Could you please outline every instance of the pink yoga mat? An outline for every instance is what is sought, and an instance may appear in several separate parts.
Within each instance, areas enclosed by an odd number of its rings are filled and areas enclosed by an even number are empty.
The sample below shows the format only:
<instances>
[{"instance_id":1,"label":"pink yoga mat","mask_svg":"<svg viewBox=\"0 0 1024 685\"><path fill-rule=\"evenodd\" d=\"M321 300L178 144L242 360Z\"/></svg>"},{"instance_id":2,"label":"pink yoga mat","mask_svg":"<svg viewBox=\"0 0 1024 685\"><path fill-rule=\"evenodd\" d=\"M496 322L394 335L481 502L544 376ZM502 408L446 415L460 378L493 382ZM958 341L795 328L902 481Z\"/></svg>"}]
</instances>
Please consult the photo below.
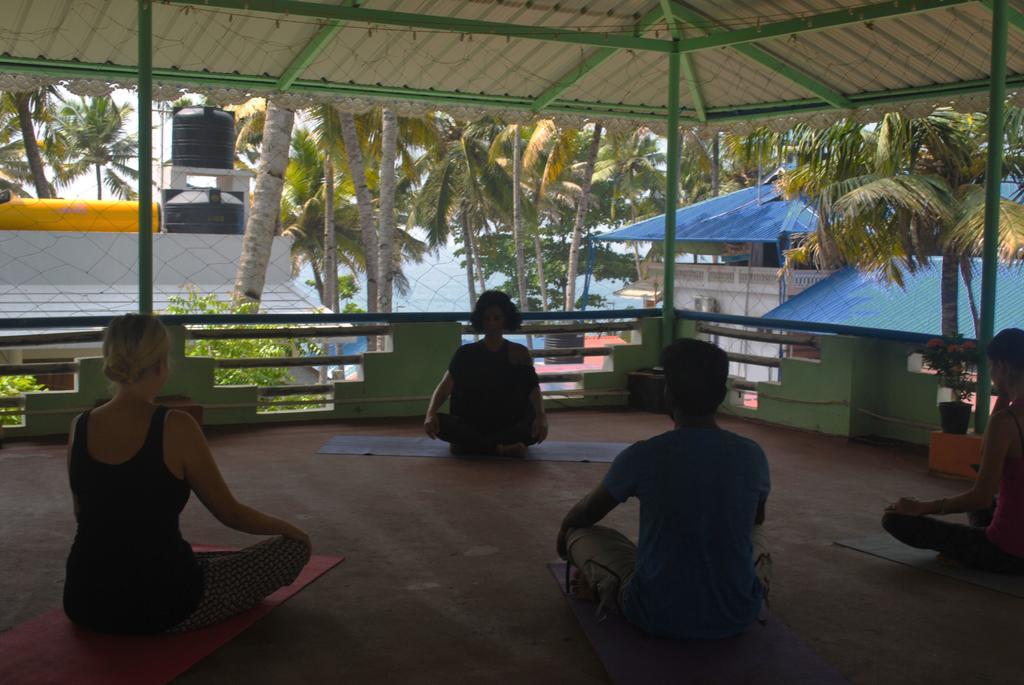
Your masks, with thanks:
<instances>
[{"instance_id":1,"label":"pink yoga mat","mask_svg":"<svg viewBox=\"0 0 1024 685\"><path fill-rule=\"evenodd\" d=\"M206 629L180 634L135 636L99 634L77 628L67 619L62 610L54 610L0 634L0 682L6 685L162 685L168 682L223 645L330 569L343 561L344 557L314 555L294 583L278 590L252 609ZM229 548L194 545L195 551L221 551Z\"/></svg>"}]
</instances>

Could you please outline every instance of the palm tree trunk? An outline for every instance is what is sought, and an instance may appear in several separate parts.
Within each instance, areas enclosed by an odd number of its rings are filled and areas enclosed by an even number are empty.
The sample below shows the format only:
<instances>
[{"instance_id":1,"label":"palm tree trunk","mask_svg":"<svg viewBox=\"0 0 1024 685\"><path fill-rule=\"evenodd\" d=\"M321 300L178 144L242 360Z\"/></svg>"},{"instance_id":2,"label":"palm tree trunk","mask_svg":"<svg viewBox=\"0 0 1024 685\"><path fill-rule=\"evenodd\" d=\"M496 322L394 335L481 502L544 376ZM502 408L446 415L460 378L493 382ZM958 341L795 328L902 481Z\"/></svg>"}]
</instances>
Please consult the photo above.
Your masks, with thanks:
<instances>
[{"instance_id":1,"label":"palm tree trunk","mask_svg":"<svg viewBox=\"0 0 1024 685\"><path fill-rule=\"evenodd\" d=\"M467 283L470 309L474 308L477 298L474 279L474 256L473 245L467 212L463 209L461 215L461 223L463 234L464 255L467 273Z\"/></svg>"},{"instance_id":2,"label":"palm tree trunk","mask_svg":"<svg viewBox=\"0 0 1024 685\"><path fill-rule=\"evenodd\" d=\"M393 285L396 273L395 234L395 217L394 210L396 186L395 161L397 146L398 122L394 111L384 107L382 115L382 145L379 178L380 178L380 205L378 236L379 249L378 253L380 282L378 295L379 311L388 312L392 311Z\"/></svg>"},{"instance_id":3,"label":"palm tree trunk","mask_svg":"<svg viewBox=\"0 0 1024 685\"><path fill-rule=\"evenodd\" d=\"M513 202L513 232L516 260L516 271L520 311L529 311L527 290L525 250L522 220L520 191L521 171L521 157L519 125L514 125L513 130L512 180Z\"/></svg>"},{"instance_id":4,"label":"palm tree trunk","mask_svg":"<svg viewBox=\"0 0 1024 685\"><path fill-rule=\"evenodd\" d=\"M720 171L720 156L719 135L716 131L712 144L711 167L711 192L712 196L718 196L720 191L720 183L719 179Z\"/></svg>"},{"instance_id":5,"label":"palm tree trunk","mask_svg":"<svg viewBox=\"0 0 1024 685\"><path fill-rule=\"evenodd\" d=\"M816 231L818 246L818 259L820 263L816 266L822 270L832 270L838 268L840 262L838 250L827 226L819 221Z\"/></svg>"},{"instance_id":6,"label":"palm tree trunk","mask_svg":"<svg viewBox=\"0 0 1024 685\"><path fill-rule=\"evenodd\" d=\"M974 294L973 283L972 262L970 257L961 256L959 261L960 271L964 281L974 326L974 335L977 339L980 334L980 318Z\"/></svg>"},{"instance_id":7,"label":"palm tree trunk","mask_svg":"<svg viewBox=\"0 0 1024 685\"><path fill-rule=\"evenodd\" d=\"M259 303L261 299L274 236L279 217L285 170L287 165L295 112L279 106L271 98L267 105L260 158L258 165L252 207L247 221L239 264L236 274L233 296L235 305L247 300Z\"/></svg>"},{"instance_id":8,"label":"palm tree trunk","mask_svg":"<svg viewBox=\"0 0 1024 685\"><path fill-rule=\"evenodd\" d=\"M602 131L601 123L595 123L594 130L588 156L584 170L580 197L570 245L568 270L565 296L564 311L572 311L575 307L575 283L578 271L580 245L583 228L585 221L594 168L599 148Z\"/></svg>"},{"instance_id":9,"label":"palm tree trunk","mask_svg":"<svg viewBox=\"0 0 1024 685\"><path fill-rule=\"evenodd\" d=\"M546 281L543 258L542 245L538 230L534 235L534 243L536 258L536 265L542 310L546 312L549 310L546 287Z\"/></svg>"},{"instance_id":10,"label":"palm tree trunk","mask_svg":"<svg viewBox=\"0 0 1024 685\"><path fill-rule=\"evenodd\" d=\"M641 264L641 260L637 241L633 241L634 262L638 281L643 280L643 272ZM635 202L631 200L630 204L631 218L631 225L635 225L637 222L637 212Z\"/></svg>"},{"instance_id":11,"label":"palm tree trunk","mask_svg":"<svg viewBox=\"0 0 1024 685\"><path fill-rule=\"evenodd\" d=\"M366 281L367 312L376 312L378 301L378 249L377 230L373 207L373 199L367 183L361 148L354 116L349 112L338 110L350 175L355 189L360 228L360 239L364 254Z\"/></svg>"},{"instance_id":12,"label":"palm tree trunk","mask_svg":"<svg viewBox=\"0 0 1024 685\"><path fill-rule=\"evenodd\" d=\"M956 336L958 332L958 302L959 260L958 255L947 250L942 257L940 294L941 292L941 332L943 336Z\"/></svg>"},{"instance_id":13,"label":"palm tree trunk","mask_svg":"<svg viewBox=\"0 0 1024 685\"><path fill-rule=\"evenodd\" d=\"M14 95L23 144L35 186L37 198L42 199L51 198L50 187L45 176L45 170L35 133L30 105L30 96L27 92Z\"/></svg>"},{"instance_id":14,"label":"palm tree trunk","mask_svg":"<svg viewBox=\"0 0 1024 685\"><path fill-rule=\"evenodd\" d=\"M97 163L95 166L95 171L97 190L97 199L102 201L102 169L101 165Z\"/></svg>"},{"instance_id":15,"label":"palm tree trunk","mask_svg":"<svg viewBox=\"0 0 1024 685\"><path fill-rule=\"evenodd\" d=\"M335 236L334 211L334 171L329 146L325 146L324 155L324 237L323 282L324 304L333 312L338 312L337 242Z\"/></svg>"},{"instance_id":16,"label":"palm tree trunk","mask_svg":"<svg viewBox=\"0 0 1024 685\"><path fill-rule=\"evenodd\" d=\"M327 298L325 297L324 284L321 274L321 270L315 263L311 263L315 287L322 305L327 306Z\"/></svg>"},{"instance_id":17,"label":"palm tree trunk","mask_svg":"<svg viewBox=\"0 0 1024 685\"><path fill-rule=\"evenodd\" d=\"M486 280L480 257L479 245L477 239L477 232L471 223L469 233L469 239L472 244L472 252L475 270L481 293L487 291Z\"/></svg>"}]
</instances>

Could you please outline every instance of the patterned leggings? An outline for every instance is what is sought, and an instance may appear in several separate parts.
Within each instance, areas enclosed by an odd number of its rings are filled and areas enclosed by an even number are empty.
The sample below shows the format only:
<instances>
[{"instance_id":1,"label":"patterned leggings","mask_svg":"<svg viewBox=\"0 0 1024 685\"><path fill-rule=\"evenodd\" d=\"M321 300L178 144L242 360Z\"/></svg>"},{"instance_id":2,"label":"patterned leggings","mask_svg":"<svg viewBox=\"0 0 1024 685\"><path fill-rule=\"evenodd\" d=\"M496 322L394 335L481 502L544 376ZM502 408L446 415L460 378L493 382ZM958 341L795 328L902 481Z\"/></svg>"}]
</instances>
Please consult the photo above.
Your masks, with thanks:
<instances>
[{"instance_id":1,"label":"patterned leggings","mask_svg":"<svg viewBox=\"0 0 1024 685\"><path fill-rule=\"evenodd\" d=\"M198 605L191 615L166 632L182 632L200 629L219 622L254 606L278 589L292 583L309 560L311 553L309 545L301 541L283 537L274 537L238 551L224 552L199 552L195 555L204 575L204 590Z\"/></svg>"}]
</instances>

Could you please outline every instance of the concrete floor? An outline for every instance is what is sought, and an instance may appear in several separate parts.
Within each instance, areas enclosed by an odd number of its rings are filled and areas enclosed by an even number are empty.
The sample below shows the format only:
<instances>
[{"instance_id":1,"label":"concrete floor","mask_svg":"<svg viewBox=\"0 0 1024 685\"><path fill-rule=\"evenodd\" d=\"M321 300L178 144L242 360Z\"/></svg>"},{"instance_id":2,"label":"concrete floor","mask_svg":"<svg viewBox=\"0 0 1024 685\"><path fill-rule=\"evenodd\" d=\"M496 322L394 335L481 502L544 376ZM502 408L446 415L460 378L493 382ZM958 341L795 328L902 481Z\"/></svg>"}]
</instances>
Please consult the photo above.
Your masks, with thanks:
<instances>
[{"instance_id":1,"label":"concrete floor","mask_svg":"<svg viewBox=\"0 0 1024 685\"><path fill-rule=\"evenodd\" d=\"M573 463L484 463L437 459L318 455L315 450L336 433L419 435L418 419L209 430L211 444L226 478L240 500L297 522L311 533L317 551L348 556L345 562L182 676L178 683L605 683L607 677L544 566L555 558L554 540L560 518L572 503L603 476L608 465ZM1024 601L957 581L920 572L832 545L832 540L878 533L882 508L901 494L935 498L959 492L965 483L928 476L922 455L724 418L725 427L761 442L770 458L774 488L767 510L775 562L773 611L854 683L1020 683ZM10 443L0 451L0 632L59 605L65 555L74 531L61 444ZM633 441L668 429L667 419L651 414L605 411L553 412L551 439ZM254 538L225 529L193 498L183 515L182 528L189 541L213 544L248 544ZM614 512L608 522L635 538L638 508L634 500Z\"/></svg>"}]
</instances>

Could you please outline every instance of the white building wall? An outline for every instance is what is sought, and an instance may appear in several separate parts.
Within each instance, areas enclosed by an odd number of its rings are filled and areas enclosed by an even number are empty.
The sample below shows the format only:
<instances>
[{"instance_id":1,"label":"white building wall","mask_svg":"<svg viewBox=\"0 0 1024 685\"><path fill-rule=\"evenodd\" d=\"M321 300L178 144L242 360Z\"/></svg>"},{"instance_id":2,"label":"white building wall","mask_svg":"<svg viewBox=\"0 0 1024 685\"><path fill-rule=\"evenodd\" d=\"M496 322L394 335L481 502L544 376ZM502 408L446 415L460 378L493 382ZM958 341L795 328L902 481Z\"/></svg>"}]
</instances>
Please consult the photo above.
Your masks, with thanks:
<instances>
[{"instance_id":1,"label":"white building wall","mask_svg":"<svg viewBox=\"0 0 1024 685\"><path fill-rule=\"evenodd\" d=\"M729 315L761 317L782 303L778 268L735 266L720 264L676 264L674 305L679 309L708 310ZM779 345L712 335L711 340L730 353L767 357L777 357L781 354ZM785 298L790 298L829 276L828 272L802 271L786 275ZM770 367L732 362L730 366L730 375L753 381L770 381L778 379L778 370ZM652 263L649 273L657 273L658 265Z\"/></svg>"}]
</instances>

